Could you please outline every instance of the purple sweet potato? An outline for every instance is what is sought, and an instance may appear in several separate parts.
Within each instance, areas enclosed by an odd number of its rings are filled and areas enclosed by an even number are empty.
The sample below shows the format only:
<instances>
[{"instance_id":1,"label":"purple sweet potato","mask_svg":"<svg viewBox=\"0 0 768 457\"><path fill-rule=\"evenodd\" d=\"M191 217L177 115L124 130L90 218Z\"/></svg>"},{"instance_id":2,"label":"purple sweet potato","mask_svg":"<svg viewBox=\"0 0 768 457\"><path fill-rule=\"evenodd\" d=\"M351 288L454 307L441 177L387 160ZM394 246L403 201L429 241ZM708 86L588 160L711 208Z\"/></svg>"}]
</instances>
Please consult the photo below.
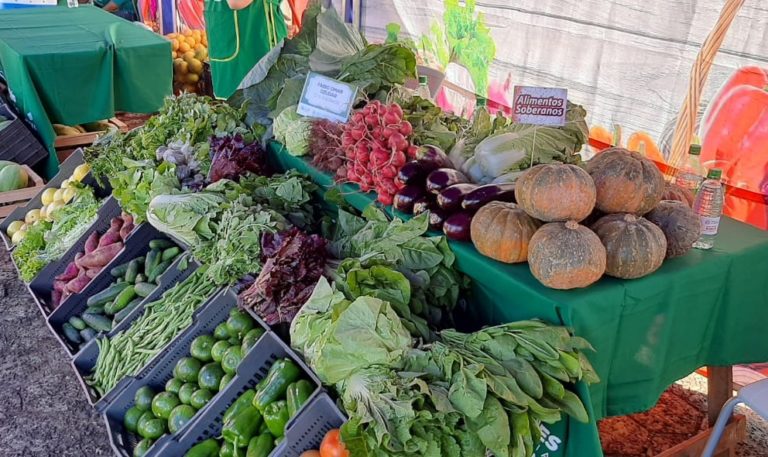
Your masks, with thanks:
<instances>
[{"instance_id":1,"label":"purple sweet potato","mask_svg":"<svg viewBox=\"0 0 768 457\"><path fill-rule=\"evenodd\" d=\"M78 274L78 270L77 266L75 262L70 262L67 266L64 272L54 278L55 280L64 281L68 281L75 278Z\"/></svg>"},{"instance_id":2,"label":"purple sweet potato","mask_svg":"<svg viewBox=\"0 0 768 457\"><path fill-rule=\"evenodd\" d=\"M110 228L101 238L98 244L98 248L101 248L105 246L113 244L113 243L121 241L120 229L114 229Z\"/></svg>"},{"instance_id":3,"label":"purple sweet potato","mask_svg":"<svg viewBox=\"0 0 768 457\"><path fill-rule=\"evenodd\" d=\"M78 277L67 283L65 290L71 293L77 293L81 292L90 281L91 279L84 273L86 272L82 272Z\"/></svg>"},{"instance_id":4,"label":"purple sweet potato","mask_svg":"<svg viewBox=\"0 0 768 457\"><path fill-rule=\"evenodd\" d=\"M120 252L123 247L123 243L119 241L102 247L100 247L91 253L84 256L80 261L79 265L86 269L97 268L102 268L106 265Z\"/></svg>"},{"instance_id":5,"label":"purple sweet potato","mask_svg":"<svg viewBox=\"0 0 768 457\"><path fill-rule=\"evenodd\" d=\"M52 293L52 305L53 309L57 308L61 302L62 300L62 292L55 289Z\"/></svg>"},{"instance_id":6,"label":"purple sweet potato","mask_svg":"<svg viewBox=\"0 0 768 457\"><path fill-rule=\"evenodd\" d=\"M112 218L110 225L110 231L119 231L122 226L124 222L122 218L118 216L119 217Z\"/></svg>"},{"instance_id":7,"label":"purple sweet potato","mask_svg":"<svg viewBox=\"0 0 768 457\"><path fill-rule=\"evenodd\" d=\"M98 233L94 230L87 239L85 243L84 250L85 254L90 253L98 247L99 237Z\"/></svg>"},{"instance_id":8,"label":"purple sweet potato","mask_svg":"<svg viewBox=\"0 0 768 457\"><path fill-rule=\"evenodd\" d=\"M70 280L54 280L53 285L53 289L54 291L58 291L60 292L64 290L67 284Z\"/></svg>"},{"instance_id":9,"label":"purple sweet potato","mask_svg":"<svg viewBox=\"0 0 768 457\"><path fill-rule=\"evenodd\" d=\"M132 221L126 221L121 228L119 232L120 237L124 242L133 230L135 226Z\"/></svg>"},{"instance_id":10,"label":"purple sweet potato","mask_svg":"<svg viewBox=\"0 0 768 457\"><path fill-rule=\"evenodd\" d=\"M86 276L91 279L95 278L100 272L102 268L94 268L90 269L86 269L85 272Z\"/></svg>"}]
</instances>

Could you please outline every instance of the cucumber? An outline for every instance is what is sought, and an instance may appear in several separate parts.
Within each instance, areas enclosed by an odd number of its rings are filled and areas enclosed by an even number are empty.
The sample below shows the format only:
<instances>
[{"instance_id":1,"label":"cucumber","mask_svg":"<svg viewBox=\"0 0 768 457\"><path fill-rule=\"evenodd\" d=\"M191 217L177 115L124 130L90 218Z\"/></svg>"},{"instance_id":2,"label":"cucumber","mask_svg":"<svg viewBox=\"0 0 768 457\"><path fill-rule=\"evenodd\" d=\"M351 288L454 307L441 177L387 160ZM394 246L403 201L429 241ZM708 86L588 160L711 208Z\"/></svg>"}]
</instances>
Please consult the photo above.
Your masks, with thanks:
<instances>
[{"instance_id":1,"label":"cucumber","mask_svg":"<svg viewBox=\"0 0 768 457\"><path fill-rule=\"evenodd\" d=\"M116 283L112 285L100 292L88 298L87 302L86 302L88 306L101 305L105 305L109 302L114 300L123 290L127 288L130 284L126 282L122 282L120 283Z\"/></svg>"},{"instance_id":2,"label":"cucumber","mask_svg":"<svg viewBox=\"0 0 768 457\"><path fill-rule=\"evenodd\" d=\"M157 279L169 268L172 263L172 260L168 260L159 264L155 267L147 278L149 282L153 282Z\"/></svg>"},{"instance_id":3,"label":"cucumber","mask_svg":"<svg viewBox=\"0 0 768 457\"><path fill-rule=\"evenodd\" d=\"M143 301L143 297L138 297L133 300L124 308L114 315L113 320L114 325L116 325L124 319Z\"/></svg>"},{"instance_id":4,"label":"cucumber","mask_svg":"<svg viewBox=\"0 0 768 457\"><path fill-rule=\"evenodd\" d=\"M115 298L113 302L107 304L104 311L108 315L113 315L125 308L132 299L136 296L135 287L131 285L122 291L121 291L119 295Z\"/></svg>"},{"instance_id":5,"label":"cucumber","mask_svg":"<svg viewBox=\"0 0 768 457\"><path fill-rule=\"evenodd\" d=\"M96 314L85 313L81 317L85 323L95 330L99 332L105 332L111 330L112 326L111 324L111 320L105 316Z\"/></svg>"},{"instance_id":6,"label":"cucumber","mask_svg":"<svg viewBox=\"0 0 768 457\"><path fill-rule=\"evenodd\" d=\"M80 334L72 325L68 323L64 323L62 327L63 332L66 339L75 344L80 344L82 341Z\"/></svg>"},{"instance_id":7,"label":"cucumber","mask_svg":"<svg viewBox=\"0 0 768 457\"><path fill-rule=\"evenodd\" d=\"M85 313L96 314L103 314L104 310L104 305L95 305L91 306L88 306L85 311Z\"/></svg>"},{"instance_id":8,"label":"cucumber","mask_svg":"<svg viewBox=\"0 0 768 457\"><path fill-rule=\"evenodd\" d=\"M161 251L156 249L152 249L147 255L144 265L144 269L143 273L148 279L152 270L159 263L161 255Z\"/></svg>"},{"instance_id":9,"label":"cucumber","mask_svg":"<svg viewBox=\"0 0 768 457\"><path fill-rule=\"evenodd\" d=\"M115 267L114 267L110 270L110 274L114 277L117 278L123 278L128 268L128 266L130 262L127 262Z\"/></svg>"},{"instance_id":10,"label":"cucumber","mask_svg":"<svg viewBox=\"0 0 768 457\"><path fill-rule=\"evenodd\" d=\"M136 281L136 278L139 272L140 262L136 259L135 259L131 261L130 260L128 268L125 274L125 281L132 284Z\"/></svg>"},{"instance_id":11,"label":"cucumber","mask_svg":"<svg viewBox=\"0 0 768 457\"><path fill-rule=\"evenodd\" d=\"M135 283L134 289L137 295L141 297L146 297L150 295L154 291L157 286L158 285L146 282Z\"/></svg>"},{"instance_id":12,"label":"cucumber","mask_svg":"<svg viewBox=\"0 0 768 457\"><path fill-rule=\"evenodd\" d=\"M86 343L87 342L88 342L95 338L97 334L95 330L91 328L87 328L80 331L80 335Z\"/></svg>"},{"instance_id":13,"label":"cucumber","mask_svg":"<svg viewBox=\"0 0 768 457\"><path fill-rule=\"evenodd\" d=\"M142 282L146 282L147 280L145 275L141 273L139 273L136 277L134 284L137 284Z\"/></svg>"},{"instance_id":14,"label":"cucumber","mask_svg":"<svg viewBox=\"0 0 768 457\"><path fill-rule=\"evenodd\" d=\"M175 246L164 250L162 253L161 257L161 261L163 262L168 261L173 259L178 255L180 254L181 250L179 247Z\"/></svg>"},{"instance_id":15,"label":"cucumber","mask_svg":"<svg viewBox=\"0 0 768 457\"><path fill-rule=\"evenodd\" d=\"M85 322L77 316L73 316L69 319L68 323L73 327L78 330L82 330L86 328L87 326Z\"/></svg>"},{"instance_id":16,"label":"cucumber","mask_svg":"<svg viewBox=\"0 0 768 457\"><path fill-rule=\"evenodd\" d=\"M157 250L166 249L171 247L174 245L170 240L164 239L154 239L149 242L149 245L150 249Z\"/></svg>"}]
</instances>

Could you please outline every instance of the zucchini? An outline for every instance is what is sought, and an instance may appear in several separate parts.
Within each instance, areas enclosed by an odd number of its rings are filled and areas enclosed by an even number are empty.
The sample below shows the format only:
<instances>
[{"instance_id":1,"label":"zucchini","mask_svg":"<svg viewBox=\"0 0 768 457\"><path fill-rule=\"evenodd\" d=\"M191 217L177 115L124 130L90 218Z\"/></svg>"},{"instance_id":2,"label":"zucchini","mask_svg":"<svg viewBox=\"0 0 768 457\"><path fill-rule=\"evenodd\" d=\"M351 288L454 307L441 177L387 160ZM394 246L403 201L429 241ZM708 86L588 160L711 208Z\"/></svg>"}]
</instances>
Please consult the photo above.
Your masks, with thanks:
<instances>
[{"instance_id":1,"label":"zucchini","mask_svg":"<svg viewBox=\"0 0 768 457\"><path fill-rule=\"evenodd\" d=\"M72 325L68 323L64 323L62 327L63 333L66 339L75 344L80 344L82 341L80 334Z\"/></svg>"},{"instance_id":2,"label":"zucchini","mask_svg":"<svg viewBox=\"0 0 768 457\"><path fill-rule=\"evenodd\" d=\"M140 262L136 259L129 261L129 265L125 275L125 281L132 284L135 283L137 276L139 272Z\"/></svg>"},{"instance_id":3,"label":"zucchini","mask_svg":"<svg viewBox=\"0 0 768 457\"><path fill-rule=\"evenodd\" d=\"M80 331L80 336L83 338L84 342L88 342L95 338L97 334L95 330L91 328L87 328Z\"/></svg>"},{"instance_id":4,"label":"zucchini","mask_svg":"<svg viewBox=\"0 0 768 457\"><path fill-rule=\"evenodd\" d=\"M144 265L144 269L143 273L148 279L152 270L156 265L160 263L161 252L157 249L153 249L147 254Z\"/></svg>"},{"instance_id":5,"label":"zucchini","mask_svg":"<svg viewBox=\"0 0 768 457\"><path fill-rule=\"evenodd\" d=\"M88 306L105 305L109 302L114 300L123 290L127 288L130 284L126 282L122 282L120 283L116 283L108 287L102 291L89 297L86 303Z\"/></svg>"},{"instance_id":6,"label":"zucchini","mask_svg":"<svg viewBox=\"0 0 768 457\"><path fill-rule=\"evenodd\" d=\"M172 260L161 262L161 263L154 267L152 271L149 275L147 279L149 282L153 282L157 279L169 268L172 263Z\"/></svg>"},{"instance_id":7,"label":"zucchini","mask_svg":"<svg viewBox=\"0 0 768 457\"><path fill-rule=\"evenodd\" d=\"M73 327L78 330L82 330L86 328L87 326L85 322L77 316L72 316L68 321L69 324Z\"/></svg>"},{"instance_id":8,"label":"zucchini","mask_svg":"<svg viewBox=\"0 0 768 457\"><path fill-rule=\"evenodd\" d=\"M165 249L162 253L161 258L162 263L163 262L168 261L174 259L176 256L180 254L181 250L179 247L176 246Z\"/></svg>"},{"instance_id":9,"label":"zucchini","mask_svg":"<svg viewBox=\"0 0 768 457\"><path fill-rule=\"evenodd\" d=\"M154 239L149 242L149 245L150 249L157 250L166 249L171 247L174 245L170 240L164 239Z\"/></svg>"},{"instance_id":10,"label":"zucchini","mask_svg":"<svg viewBox=\"0 0 768 457\"><path fill-rule=\"evenodd\" d=\"M140 282L135 284L134 289L137 295L141 297L146 297L150 295L154 291L157 286L158 285L146 282Z\"/></svg>"},{"instance_id":11,"label":"zucchini","mask_svg":"<svg viewBox=\"0 0 768 457\"><path fill-rule=\"evenodd\" d=\"M105 316L96 314L85 313L81 317L85 323L98 332L105 332L110 331L112 327L111 320Z\"/></svg>"},{"instance_id":12,"label":"zucchini","mask_svg":"<svg viewBox=\"0 0 768 457\"><path fill-rule=\"evenodd\" d=\"M127 306L128 304L136 295L135 287L131 285L122 291L121 291L119 295L115 298L113 302L107 304L104 311L108 315L113 315L115 314Z\"/></svg>"},{"instance_id":13,"label":"zucchini","mask_svg":"<svg viewBox=\"0 0 768 457\"><path fill-rule=\"evenodd\" d=\"M133 300L124 308L115 314L113 318L113 324L116 325L126 318L143 300L143 297L138 297Z\"/></svg>"}]
</instances>

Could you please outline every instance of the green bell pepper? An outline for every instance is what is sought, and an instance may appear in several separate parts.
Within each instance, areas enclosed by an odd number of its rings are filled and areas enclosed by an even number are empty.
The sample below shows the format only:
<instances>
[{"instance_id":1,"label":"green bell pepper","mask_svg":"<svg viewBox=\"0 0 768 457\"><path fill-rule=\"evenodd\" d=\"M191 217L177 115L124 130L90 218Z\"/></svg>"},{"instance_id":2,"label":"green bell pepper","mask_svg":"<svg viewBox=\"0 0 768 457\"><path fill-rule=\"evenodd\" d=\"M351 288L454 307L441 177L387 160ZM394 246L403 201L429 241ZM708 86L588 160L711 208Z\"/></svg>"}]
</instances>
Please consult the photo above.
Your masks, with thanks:
<instances>
[{"instance_id":1,"label":"green bell pepper","mask_svg":"<svg viewBox=\"0 0 768 457\"><path fill-rule=\"evenodd\" d=\"M238 447L247 447L250 440L255 435L261 425L262 415L256 408L250 406L242 410L240 414L234 417L223 426L222 435L225 441L235 444Z\"/></svg>"},{"instance_id":2,"label":"green bell pepper","mask_svg":"<svg viewBox=\"0 0 768 457\"><path fill-rule=\"evenodd\" d=\"M251 406L254 397L256 393L253 389L248 389L227 409L222 419L222 423L227 423L234 417L238 416L244 409Z\"/></svg>"},{"instance_id":3,"label":"green bell pepper","mask_svg":"<svg viewBox=\"0 0 768 457\"><path fill-rule=\"evenodd\" d=\"M220 447L216 439L210 438L197 444L190 449L185 455L185 457L215 457L219 456L220 451Z\"/></svg>"},{"instance_id":4,"label":"green bell pepper","mask_svg":"<svg viewBox=\"0 0 768 457\"><path fill-rule=\"evenodd\" d=\"M245 457L245 448L240 448L233 443L230 443L225 441L222 445L219 453L219 457Z\"/></svg>"},{"instance_id":5,"label":"green bell pepper","mask_svg":"<svg viewBox=\"0 0 768 457\"><path fill-rule=\"evenodd\" d=\"M246 457L268 457L274 448L274 437L267 432L256 437L251 438L247 450Z\"/></svg>"},{"instance_id":6,"label":"green bell pepper","mask_svg":"<svg viewBox=\"0 0 768 457\"><path fill-rule=\"evenodd\" d=\"M280 437L284 436L285 427L289 419L288 408L286 401L282 400L271 403L264 409L263 417L264 421L267 425L271 434L275 437Z\"/></svg>"},{"instance_id":7,"label":"green bell pepper","mask_svg":"<svg viewBox=\"0 0 768 457\"><path fill-rule=\"evenodd\" d=\"M300 368L292 361L288 359L280 359L271 366L265 378L256 391L256 395L252 403L255 408L262 412L271 403L284 396L289 385L298 379L301 374Z\"/></svg>"},{"instance_id":8,"label":"green bell pepper","mask_svg":"<svg viewBox=\"0 0 768 457\"><path fill-rule=\"evenodd\" d=\"M295 416L296 414L303 405L307 401L314 390L314 386L307 380L300 380L288 386L286 394L286 399L288 407L288 414L289 418Z\"/></svg>"}]
</instances>

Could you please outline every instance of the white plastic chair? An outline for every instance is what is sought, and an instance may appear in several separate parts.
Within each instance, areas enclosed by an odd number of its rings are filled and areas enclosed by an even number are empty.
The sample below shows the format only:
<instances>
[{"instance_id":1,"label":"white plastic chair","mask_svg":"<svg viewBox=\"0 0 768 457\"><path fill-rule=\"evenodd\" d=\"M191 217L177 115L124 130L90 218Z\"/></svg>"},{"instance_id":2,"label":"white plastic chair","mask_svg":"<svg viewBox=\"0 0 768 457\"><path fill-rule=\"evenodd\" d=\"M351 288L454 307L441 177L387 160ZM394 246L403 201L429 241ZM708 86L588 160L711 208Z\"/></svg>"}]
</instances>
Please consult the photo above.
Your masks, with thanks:
<instances>
[{"instance_id":1,"label":"white plastic chair","mask_svg":"<svg viewBox=\"0 0 768 457\"><path fill-rule=\"evenodd\" d=\"M742 403L764 418L768 420L768 378L763 380L753 383L740 389L738 395L728 401L723 407L714 426L712 433L702 454L702 457L712 457L736 405Z\"/></svg>"}]
</instances>

